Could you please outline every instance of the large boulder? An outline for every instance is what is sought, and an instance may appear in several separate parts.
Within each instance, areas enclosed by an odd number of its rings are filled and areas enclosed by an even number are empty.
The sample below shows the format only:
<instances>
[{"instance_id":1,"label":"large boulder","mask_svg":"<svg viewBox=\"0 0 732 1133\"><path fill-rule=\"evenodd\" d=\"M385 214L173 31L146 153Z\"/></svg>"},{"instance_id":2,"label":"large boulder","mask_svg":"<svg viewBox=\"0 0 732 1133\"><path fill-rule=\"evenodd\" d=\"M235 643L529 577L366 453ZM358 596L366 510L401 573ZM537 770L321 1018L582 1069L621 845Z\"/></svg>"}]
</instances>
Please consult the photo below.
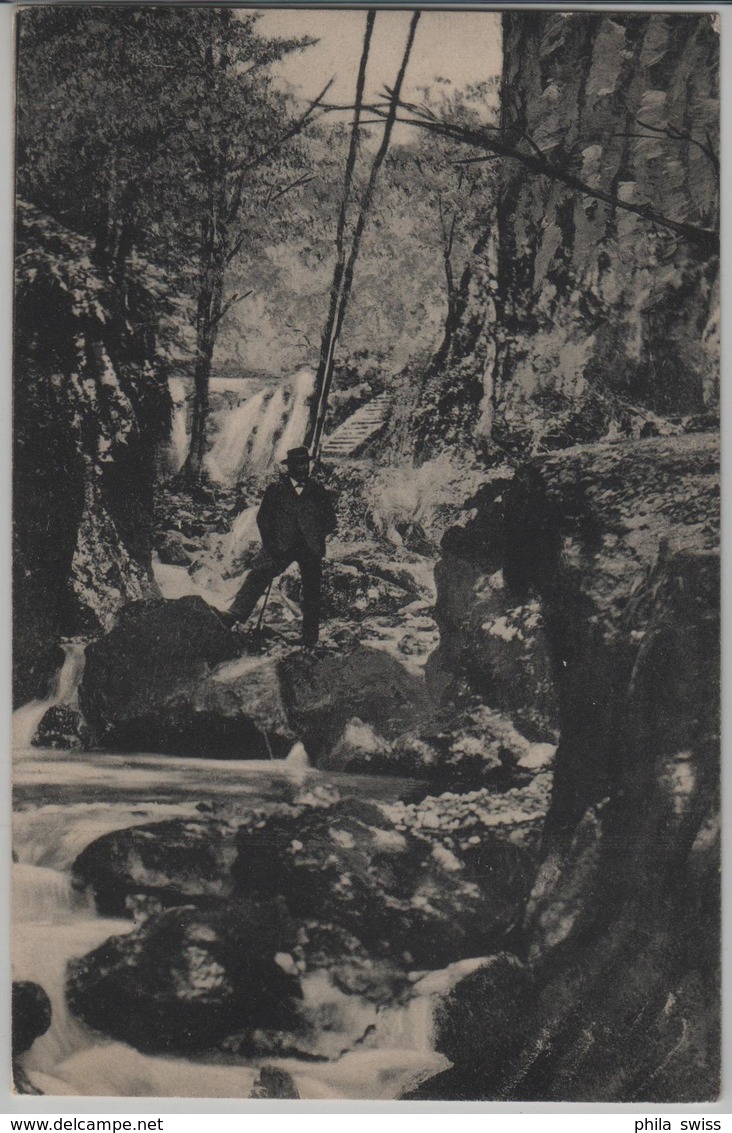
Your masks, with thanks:
<instances>
[{"instance_id":1,"label":"large boulder","mask_svg":"<svg viewBox=\"0 0 732 1133\"><path fill-rule=\"evenodd\" d=\"M527 966L510 963L515 1011L476 977L457 987L442 1006L436 1046L454 1060L453 1068L420 1089L420 1097L561 1101L696 1102L715 1099L719 1086L719 599L717 438L702 436L587 447L533 462L518 472L507 506L506 577L518 596L539 595L558 677L562 727L541 859L515 947ZM513 1055L508 1065L492 1056L483 1036L499 1030ZM476 1012L481 1027L465 1027ZM529 1011L522 988L530 981Z\"/></svg>"},{"instance_id":2,"label":"large boulder","mask_svg":"<svg viewBox=\"0 0 732 1133\"><path fill-rule=\"evenodd\" d=\"M432 707L424 682L410 673L395 659L384 651L356 645L343 653L316 658L293 654L283 659L278 667L284 705L292 727L316 762L338 742L353 718L373 727L385 740L392 740L429 718Z\"/></svg>"},{"instance_id":3,"label":"large boulder","mask_svg":"<svg viewBox=\"0 0 732 1133\"><path fill-rule=\"evenodd\" d=\"M434 570L438 593L434 616L440 631L440 644L427 663L426 677L433 694L449 703L465 693L478 695L486 705L510 715L528 738L540 742L556 742L558 725L558 705L552 665L539 604L534 600L520 601L506 589L502 570L504 554L504 503L510 480L499 474L487 482L469 502L471 515L462 525L448 529L441 543L441 557Z\"/></svg>"},{"instance_id":4,"label":"large boulder","mask_svg":"<svg viewBox=\"0 0 732 1133\"><path fill-rule=\"evenodd\" d=\"M80 712L70 704L58 704L49 708L44 715L33 738L33 746L65 750L76 750L85 749L89 742L88 728Z\"/></svg>"},{"instance_id":5,"label":"large boulder","mask_svg":"<svg viewBox=\"0 0 732 1133\"><path fill-rule=\"evenodd\" d=\"M51 1005L48 995L40 985L32 981L14 981L12 985L12 1054L14 1058L28 1051L36 1040L50 1028L52 1013Z\"/></svg>"},{"instance_id":6,"label":"large boulder","mask_svg":"<svg viewBox=\"0 0 732 1133\"><path fill-rule=\"evenodd\" d=\"M206 906L232 897L233 887L230 870L236 855L235 838L236 828L226 822L211 818L199 819L178 819L117 830L96 839L79 854L73 865L73 884L79 888L91 887L99 914L110 917L129 916L139 910L147 911L191 903Z\"/></svg>"},{"instance_id":7,"label":"large boulder","mask_svg":"<svg viewBox=\"0 0 732 1133\"><path fill-rule=\"evenodd\" d=\"M433 853L429 843L397 828L378 806L348 798L330 808L317 808L276 814L263 821L255 815L239 829L237 837L238 855L233 871L238 891L245 894L277 893L284 898L292 915L341 926L356 937L373 956L392 956L407 967L435 967L466 954L480 954L506 919L506 905L492 905L465 874L458 859L446 860Z\"/></svg>"},{"instance_id":8,"label":"large boulder","mask_svg":"<svg viewBox=\"0 0 732 1133\"><path fill-rule=\"evenodd\" d=\"M12 1037L11 1041L12 1053L12 1077L16 1092L23 1095L38 1095L43 1092L31 1081L22 1064L21 1056L31 1048L36 1039L43 1035L50 1028L52 1017L52 1009L49 997L40 985L32 981L14 981L12 985Z\"/></svg>"},{"instance_id":9,"label":"large boulder","mask_svg":"<svg viewBox=\"0 0 732 1133\"><path fill-rule=\"evenodd\" d=\"M113 630L88 648L84 675L79 694L82 709L98 743L105 746L190 754L247 755L247 743L254 744L254 754L268 754L261 731L248 717L243 721L225 717L217 728L217 711L211 711L206 696L194 703L194 692L218 664L236 657L240 649L236 639L201 597L185 597L177 600L134 603L123 610Z\"/></svg>"},{"instance_id":10,"label":"large boulder","mask_svg":"<svg viewBox=\"0 0 732 1133\"><path fill-rule=\"evenodd\" d=\"M229 1034L273 1027L298 1030L297 1000L302 996L298 979L278 963L279 954L287 954L294 942L294 929L280 904L271 901L262 903L229 903L223 909L205 911L191 906L170 909L151 917L134 932L110 938L94 951L68 965L67 996L72 1011L89 1026L146 1052L193 1052L213 1048Z\"/></svg>"}]
</instances>

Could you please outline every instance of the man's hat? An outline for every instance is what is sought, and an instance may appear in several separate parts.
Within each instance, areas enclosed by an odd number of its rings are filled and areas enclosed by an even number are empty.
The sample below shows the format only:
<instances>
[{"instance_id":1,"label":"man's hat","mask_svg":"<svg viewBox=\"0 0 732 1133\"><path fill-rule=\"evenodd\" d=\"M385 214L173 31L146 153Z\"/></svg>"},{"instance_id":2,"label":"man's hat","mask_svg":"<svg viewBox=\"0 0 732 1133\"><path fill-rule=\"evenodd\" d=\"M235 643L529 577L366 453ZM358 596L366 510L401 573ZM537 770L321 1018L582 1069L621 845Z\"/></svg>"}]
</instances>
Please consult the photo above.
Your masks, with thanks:
<instances>
[{"instance_id":1,"label":"man's hat","mask_svg":"<svg viewBox=\"0 0 732 1133\"><path fill-rule=\"evenodd\" d=\"M279 463L285 465L310 463L310 455L307 446L299 446L287 451L286 458Z\"/></svg>"}]
</instances>

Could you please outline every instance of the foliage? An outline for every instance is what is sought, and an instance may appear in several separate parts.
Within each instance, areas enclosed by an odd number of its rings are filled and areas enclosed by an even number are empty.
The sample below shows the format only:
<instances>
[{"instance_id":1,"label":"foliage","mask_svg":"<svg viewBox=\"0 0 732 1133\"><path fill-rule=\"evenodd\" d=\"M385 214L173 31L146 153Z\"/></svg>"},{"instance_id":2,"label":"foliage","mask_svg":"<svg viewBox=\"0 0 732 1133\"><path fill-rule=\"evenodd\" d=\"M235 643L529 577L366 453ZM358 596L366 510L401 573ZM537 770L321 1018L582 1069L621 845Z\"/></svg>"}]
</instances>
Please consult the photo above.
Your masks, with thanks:
<instances>
[{"instance_id":1,"label":"foliage","mask_svg":"<svg viewBox=\"0 0 732 1133\"><path fill-rule=\"evenodd\" d=\"M41 207L93 239L95 253L121 285L135 255L143 255L161 268L189 326L186 346L196 351L200 425L205 424L207 384L218 327L225 314L242 296L224 292L228 265L245 244L254 245L262 234L251 218L301 181L302 169L295 147L282 157L281 143L298 132L288 97L274 88L268 68L289 52L305 48L311 40L264 39L256 33L256 16L227 9L121 8L30 8L21 14L18 89L18 180L20 190Z\"/></svg>"},{"instance_id":2,"label":"foliage","mask_svg":"<svg viewBox=\"0 0 732 1133\"><path fill-rule=\"evenodd\" d=\"M150 426L164 427L167 396L149 327L151 310L165 318L165 306L158 277L137 260L131 271L124 307L112 280L93 262L94 250L90 240L65 229L21 199L17 207L16 328L16 363L26 383L17 392L19 443L44 423L40 418L26 420L25 410L33 405L50 426L63 421L75 440L76 449L97 467L111 462L119 449L128 447L131 439ZM35 380L39 388L34 392L26 386Z\"/></svg>"}]
</instances>

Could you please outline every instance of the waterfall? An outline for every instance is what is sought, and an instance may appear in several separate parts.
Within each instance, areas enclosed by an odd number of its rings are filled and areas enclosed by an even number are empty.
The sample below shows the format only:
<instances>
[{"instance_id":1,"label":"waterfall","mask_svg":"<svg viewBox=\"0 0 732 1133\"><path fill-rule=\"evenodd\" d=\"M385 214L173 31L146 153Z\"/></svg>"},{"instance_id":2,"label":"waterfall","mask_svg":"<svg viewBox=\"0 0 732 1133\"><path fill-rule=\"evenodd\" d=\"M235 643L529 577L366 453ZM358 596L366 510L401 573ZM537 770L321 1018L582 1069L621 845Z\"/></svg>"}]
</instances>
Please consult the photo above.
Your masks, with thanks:
<instances>
[{"instance_id":1,"label":"waterfall","mask_svg":"<svg viewBox=\"0 0 732 1133\"><path fill-rule=\"evenodd\" d=\"M170 468L173 473L177 473L182 467L187 455L189 442L188 409L187 395L188 391L188 385L185 379L173 377L169 379L169 389L173 406L169 455Z\"/></svg>"},{"instance_id":2,"label":"waterfall","mask_svg":"<svg viewBox=\"0 0 732 1133\"><path fill-rule=\"evenodd\" d=\"M283 459L287 449L302 443L306 431L308 416L308 400L313 393L315 378L313 371L304 366L292 378L261 390L235 408L224 415L205 462L209 476L218 483L235 483L242 470L254 475L264 474L274 462Z\"/></svg>"},{"instance_id":3,"label":"waterfall","mask_svg":"<svg viewBox=\"0 0 732 1133\"><path fill-rule=\"evenodd\" d=\"M127 932L132 926L130 922L101 920L94 913L93 902L89 894L75 892L68 873L22 862L13 864L12 883L13 903L13 979L38 982L50 998L52 1013L51 1027L34 1045L24 1059L25 1069L45 1071L52 1068L76 1051L90 1045L90 1033L70 1016L65 997L66 968L69 960L83 955L114 933ZM53 945L49 947L49 937L52 932Z\"/></svg>"},{"instance_id":4,"label":"waterfall","mask_svg":"<svg viewBox=\"0 0 732 1133\"><path fill-rule=\"evenodd\" d=\"M48 696L44 699L34 699L13 712L13 744L16 749L22 750L30 747L43 717L48 709L60 704L74 704L84 668L86 643L75 641L62 644L65 655L64 661L53 682Z\"/></svg>"},{"instance_id":5,"label":"waterfall","mask_svg":"<svg viewBox=\"0 0 732 1133\"><path fill-rule=\"evenodd\" d=\"M89 899L73 889L69 875L52 868L24 863L14 863L12 872L13 917L14 923L37 923L54 924L68 920L78 911L91 911L93 907Z\"/></svg>"}]
</instances>

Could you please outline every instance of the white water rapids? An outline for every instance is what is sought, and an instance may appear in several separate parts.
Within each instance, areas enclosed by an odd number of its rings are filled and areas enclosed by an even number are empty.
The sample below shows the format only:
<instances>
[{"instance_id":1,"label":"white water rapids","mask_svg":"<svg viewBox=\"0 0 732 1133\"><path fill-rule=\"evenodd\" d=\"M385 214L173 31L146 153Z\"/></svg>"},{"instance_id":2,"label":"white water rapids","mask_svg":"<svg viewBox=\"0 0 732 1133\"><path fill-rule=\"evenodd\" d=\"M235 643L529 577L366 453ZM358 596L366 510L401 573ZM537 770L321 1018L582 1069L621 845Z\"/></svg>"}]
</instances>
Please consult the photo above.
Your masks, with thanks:
<instances>
[{"instance_id":1,"label":"white water rapids","mask_svg":"<svg viewBox=\"0 0 732 1133\"><path fill-rule=\"evenodd\" d=\"M72 890L70 872L75 857L94 839L113 830L173 818L198 816L197 803L240 799L245 805L268 800L305 800L309 791L325 790L390 800L405 784L395 779L322 774L309 767L299 744L286 760L264 761L191 759L147 754L71 753L20 746L27 735L31 714L27 707L18 711L14 762L13 889L13 979L37 981L52 1001L52 1026L22 1059L33 1084L50 1095L134 1097L248 1097L259 1069L255 1060L226 1065L203 1058L149 1056L97 1034L70 1016L63 989L67 964L97 947L110 936L130 932L132 921L100 919L89 895ZM380 1010L360 999L337 992L321 972L302 981L305 1001L313 1015L324 1020L321 1062L268 1058L264 1061L291 1071L301 1098L393 1098L448 1063L431 1048L432 976L406 1007ZM73 699L84 659L77 648L68 650L65 663L48 701L34 704L32 716L38 719L51 704ZM340 1054L370 1027L369 1043Z\"/></svg>"},{"instance_id":2,"label":"white water rapids","mask_svg":"<svg viewBox=\"0 0 732 1133\"><path fill-rule=\"evenodd\" d=\"M309 367L302 367L291 377L266 383L244 379L212 378L210 385L212 395L226 395L234 404L211 412L210 430L212 435L211 446L205 457L205 470L212 481L223 484L235 484L241 473L253 476L261 475L285 456L287 450L303 443L308 419L308 400L314 391L315 375ZM181 468L187 455L190 433L190 406L192 395L192 381L182 378L171 378L169 384L173 407L173 414L169 463L174 473Z\"/></svg>"}]
</instances>

